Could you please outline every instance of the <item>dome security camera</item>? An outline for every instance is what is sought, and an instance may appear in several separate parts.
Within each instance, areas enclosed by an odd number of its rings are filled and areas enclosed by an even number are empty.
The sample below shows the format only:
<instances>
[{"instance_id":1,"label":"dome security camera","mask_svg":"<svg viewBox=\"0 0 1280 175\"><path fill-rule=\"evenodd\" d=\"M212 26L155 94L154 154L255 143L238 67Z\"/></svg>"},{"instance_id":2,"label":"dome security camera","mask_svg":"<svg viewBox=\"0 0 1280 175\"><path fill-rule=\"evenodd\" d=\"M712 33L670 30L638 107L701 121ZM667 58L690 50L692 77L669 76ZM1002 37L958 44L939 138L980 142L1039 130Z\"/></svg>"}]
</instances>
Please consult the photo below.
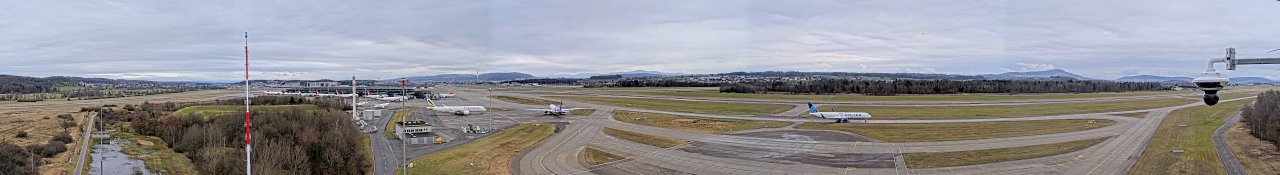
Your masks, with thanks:
<instances>
[{"instance_id":1,"label":"dome security camera","mask_svg":"<svg viewBox=\"0 0 1280 175\"><path fill-rule=\"evenodd\" d=\"M1191 81L1200 89L1205 92L1204 99L1204 103L1211 106L1216 104L1219 100L1219 96L1217 94L1218 91L1224 89L1228 83L1228 79L1222 77L1221 73L1215 72L1204 72Z\"/></svg>"}]
</instances>

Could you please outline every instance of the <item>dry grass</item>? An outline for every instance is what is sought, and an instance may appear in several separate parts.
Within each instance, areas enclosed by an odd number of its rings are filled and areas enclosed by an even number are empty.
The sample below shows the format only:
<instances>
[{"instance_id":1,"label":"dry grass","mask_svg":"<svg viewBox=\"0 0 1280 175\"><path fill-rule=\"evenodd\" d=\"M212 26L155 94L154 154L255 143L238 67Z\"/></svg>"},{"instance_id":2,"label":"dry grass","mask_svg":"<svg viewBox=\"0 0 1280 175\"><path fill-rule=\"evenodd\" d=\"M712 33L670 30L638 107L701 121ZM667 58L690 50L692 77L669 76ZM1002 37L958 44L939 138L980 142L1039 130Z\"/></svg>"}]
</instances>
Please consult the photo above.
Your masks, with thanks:
<instances>
[{"instance_id":1,"label":"dry grass","mask_svg":"<svg viewBox=\"0 0 1280 175\"><path fill-rule=\"evenodd\" d=\"M415 166L407 170L411 174L453 174L464 175L487 174L512 174L510 167L510 161L512 157L553 134L555 128L548 124L521 124L487 137L456 147L422 156L411 160Z\"/></svg>"},{"instance_id":2,"label":"dry grass","mask_svg":"<svg viewBox=\"0 0 1280 175\"><path fill-rule=\"evenodd\" d=\"M584 96L546 96L549 98L555 98L606 105L665 111L713 114L740 115L771 115L789 110L794 107L790 105L770 104L731 103L721 102L713 102L689 101L630 98L594 97Z\"/></svg>"},{"instance_id":3,"label":"dry grass","mask_svg":"<svg viewBox=\"0 0 1280 175\"><path fill-rule=\"evenodd\" d=\"M604 133L610 136L621 139L643 144L661 148L668 148L676 146L688 142L687 140L675 138L671 138L652 135L638 133L632 132L611 128L605 128Z\"/></svg>"},{"instance_id":4,"label":"dry grass","mask_svg":"<svg viewBox=\"0 0 1280 175\"><path fill-rule=\"evenodd\" d=\"M1250 130L1244 127L1248 123L1237 123L1234 128L1230 129L1227 133L1223 135L1224 139L1246 171L1251 174L1280 174L1280 149L1271 143L1257 138L1249 134Z\"/></svg>"},{"instance_id":5,"label":"dry grass","mask_svg":"<svg viewBox=\"0 0 1280 175\"><path fill-rule=\"evenodd\" d=\"M592 166L603 164L611 162L625 159L625 157L620 156L616 155L593 148L587 146L580 155L582 155L582 159L587 165Z\"/></svg>"},{"instance_id":6,"label":"dry grass","mask_svg":"<svg viewBox=\"0 0 1280 175\"><path fill-rule=\"evenodd\" d=\"M1111 138L1107 137L1050 144L1019 147L968 151L946 152L910 153L904 154L904 158L909 168L933 168L984 164L1027 159L1043 157L1064 154L1084 149Z\"/></svg>"},{"instance_id":7,"label":"dry grass","mask_svg":"<svg viewBox=\"0 0 1280 175\"><path fill-rule=\"evenodd\" d=\"M775 128L782 127L792 124L789 122L767 121L758 121L731 119L711 118L652 113L617 110L613 115L614 119L623 122L665 128L696 132L718 134L726 132L739 131L764 128Z\"/></svg>"},{"instance_id":8,"label":"dry grass","mask_svg":"<svg viewBox=\"0 0 1280 175\"><path fill-rule=\"evenodd\" d=\"M1224 174L1224 168L1212 143L1211 135L1222 123L1223 119L1233 114L1244 104L1253 100L1243 100L1218 104L1214 106L1199 106L1177 110L1169 114L1162 122L1135 165L1130 170L1129 174ZM1173 150L1184 150L1184 153L1172 153Z\"/></svg>"},{"instance_id":9,"label":"dry grass","mask_svg":"<svg viewBox=\"0 0 1280 175\"><path fill-rule=\"evenodd\" d=\"M372 163L375 161L371 143L371 139L369 135L367 134L361 134L361 139L362 137L361 144L365 153L365 158L368 162ZM377 168L373 166L369 166L366 171L366 175L367 174L371 175L374 174L374 169Z\"/></svg>"},{"instance_id":10,"label":"dry grass","mask_svg":"<svg viewBox=\"0 0 1280 175\"><path fill-rule=\"evenodd\" d=\"M1111 120L1077 119L1061 119L1059 120L1043 120L996 122L946 123L912 124L877 124L855 123L806 123L795 127L801 129L833 130L849 132L888 142L928 142L966 140L1027 136L1080 131L1105 127L1117 123Z\"/></svg>"},{"instance_id":11,"label":"dry grass","mask_svg":"<svg viewBox=\"0 0 1280 175\"><path fill-rule=\"evenodd\" d=\"M956 119L999 118L1073 114L1125 111L1157 108L1188 104L1196 101L1180 98L1161 98L1159 99L1151 99L1116 101L1068 103L1020 105L974 106L877 106L870 107L860 106L820 106L821 111L830 111L833 107L838 111L856 111L867 112L873 115L873 119L890 120L921 120Z\"/></svg>"}]
</instances>

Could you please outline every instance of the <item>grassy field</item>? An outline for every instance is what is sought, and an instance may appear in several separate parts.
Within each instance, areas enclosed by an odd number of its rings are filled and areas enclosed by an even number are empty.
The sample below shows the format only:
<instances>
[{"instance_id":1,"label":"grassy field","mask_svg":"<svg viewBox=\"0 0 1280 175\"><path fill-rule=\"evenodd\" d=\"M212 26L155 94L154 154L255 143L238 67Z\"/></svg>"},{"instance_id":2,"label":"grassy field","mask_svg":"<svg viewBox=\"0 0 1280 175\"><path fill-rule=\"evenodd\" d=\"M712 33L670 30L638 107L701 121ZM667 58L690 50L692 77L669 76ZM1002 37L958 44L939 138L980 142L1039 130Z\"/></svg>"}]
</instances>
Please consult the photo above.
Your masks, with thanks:
<instances>
[{"instance_id":1,"label":"grassy field","mask_svg":"<svg viewBox=\"0 0 1280 175\"><path fill-rule=\"evenodd\" d=\"M1224 169L1212 143L1211 135L1222 123L1223 119L1232 115L1245 103L1250 103L1254 100L1242 100L1218 104L1214 106L1199 106L1177 110L1169 114L1159 126L1155 134L1150 140L1147 147L1128 174L1224 174ZM1172 150L1184 150L1184 153L1173 153Z\"/></svg>"},{"instance_id":2,"label":"grassy field","mask_svg":"<svg viewBox=\"0 0 1280 175\"><path fill-rule=\"evenodd\" d=\"M401 120L406 118L407 116L411 114L412 110L407 109L405 110L398 110L393 113L392 117L389 121L384 128L384 137L390 139L396 138L395 132L396 126L396 122L400 122Z\"/></svg>"},{"instance_id":3,"label":"grassy field","mask_svg":"<svg viewBox=\"0 0 1280 175\"><path fill-rule=\"evenodd\" d=\"M125 144L123 151L126 154L143 161L146 167L153 172L163 174L177 174L181 175L190 174L197 174L192 161L184 155L175 152L171 149L166 147L167 144L160 138L151 136L142 136L124 132L114 132L113 136L129 141L132 144Z\"/></svg>"},{"instance_id":4,"label":"grassy field","mask_svg":"<svg viewBox=\"0 0 1280 175\"><path fill-rule=\"evenodd\" d=\"M1189 91L1161 91L1114 93L1058 93L1036 94L955 94L933 95L907 95L885 96L871 96L855 94L820 95L767 94L721 93L714 91L696 91L683 90L679 91L623 91L618 93L641 95L666 96L698 98L719 98L742 99L773 100L804 101L820 101L837 102L860 101L1006 101L1029 100L1067 99L1088 98L1121 97L1163 95L1167 95L1183 93L1189 93Z\"/></svg>"},{"instance_id":5,"label":"grassy field","mask_svg":"<svg viewBox=\"0 0 1280 175\"><path fill-rule=\"evenodd\" d=\"M1222 136L1245 169L1249 174L1280 174L1280 149L1271 143L1260 139L1249 134L1250 130L1244 127L1248 123L1237 123L1234 128Z\"/></svg>"},{"instance_id":6,"label":"grassy field","mask_svg":"<svg viewBox=\"0 0 1280 175\"><path fill-rule=\"evenodd\" d=\"M789 122L767 121L756 121L732 119L727 119L685 116L640 112L618 110L613 113L613 118L619 121L650 126L696 132L718 134L726 132L739 131L764 128L776 128L786 126L792 124Z\"/></svg>"},{"instance_id":7,"label":"grassy field","mask_svg":"<svg viewBox=\"0 0 1280 175\"><path fill-rule=\"evenodd\" d=\"M583 159L587 165L592 166L603 164L611 162L625 159L624 157L612 154L596 149L590 147L586 147L582 152Z\"/></svg>"},{"instance_id":8,"label":"grassy field","mask_svg":"<svg viewBox=\"0 0 1280 175\"><path fill-rule=\"evenodd\" d=\"M1084 149L1111 138L1107 137L1105 138L1100 138L1059 143L1009 148L966 151L948 152L910 153L904 154L904 158L909 168L933 168L984 164L1027 159L1058 155L1072 152Z\"/></svg>"},{"instance_id":9,"label":"grassy field","mask_svg":"<svg viewBox=\"0 0 1280 175\"><path fill-rule=\"evenodd\" d=\"M651 99L629 98L592 97L586 96L546 96L549 98L556 98L584 102L614 106L666 111L697 113L710 114L743 115L770 115L786 111L794 107L790 105L770 104L756 104L738 103L685 101Z\"/></svg>"},{"instance_id":10,"label":"grassy field","mask_svg":"<svg viewBox=\"0 0 1280 175\"><path fill-rule=\"evenodd\" d=\"M1120 114L1116 114L1114 115L1122 116L1138 118L1143 118L1149 113L1147 112L1137 112L1133 113L1128 113Z\"/></svg>"},{"instance_id":11,"label":"grassy field","mask_svg":"<svg viewBox=\"0 0 1280 175\"><path fill-rule=\"evenodd\" d=\"M621 130L612 128L605 128L604 133L610 136L621 139L630 141L661 148L668 148L676 146L688 142L687 140L675 138L670 138L638 133L626 131Z\"/></svg>"},{"instance_id":12,"label":"grassy field","mask_svg":"<svg viewBox=\"0 0 1280 175\"><path fill-rule=\"evenodd\" d=\"M503 101L520 104L531 105L535 105L546 106L550 104L560 104L559 102L541 99L527 98L523 97L507 96L494 95L496 96L488 96L491 98Z\"/></svg>"},{"instance_id":13,"label":"grassy field","mask_svg":"<svg viewBox=\"0 0 1280 175\"><path fill-rule=\"evenodd\" d=\"M821 106L820 110L829 112L833 108L838 111L856 111L867 112L873 115L873 119L886 120L922 120L955 119L997 118L1014 117L1037 116L1110 112L1136 110L1157 108L1188 104L1196 101L1190 99L1174 98L1161 98L1159 99L1151 99L1116 101L1046 104L1014 105L982 106L873 106L869 107L861 106Z\"/></svg>"},{"instance_id":14,"label":"grassy field","mask_svg":"<svg viewBox=\"0 0 1280 175\"><path fill-rule=\"evenodd\" d=\"M1038 135L1079 131L1100 128L1112 125L1117 122L1110 120L1072 119L1062 119L1060 120L1043 120L996 122L948 123L913 124L876 124L854 123L806 123L795 127L801 129L833 130L849 132L869 137L886 142L928 142L983 139Z\"/></svg>"},{"instance_id":15,"label":"grassy field","mask_svg":"<svg viewBox=\"0 0 1280 175\"><path fill-rule=\"evenodd\" d=\"M454 174L463 175L486 174L512 174L509 164L512 157L553 134L555 128L551 124L520 124L506 130L484 138L460 146L414 158L411 162L415 166L408 169L408 174Z\"/></svg>"},{"instance_id":16,"label":"grassy field","mask_svg":"<svg viewBox=\"0 0 1280 175\"><path fill-rule=\"evenodd\" d=\"M578 116L588 116L592 114L597 110L594 109L581 109L577 110L573 110L571 113Z\"/></svg>"},{"instance_id":17,"label":"grassy field","mask_svg":"<svg viewBox=\"0 0 1280 175\"><path fill-rule=\"evenodd\" d=\"M371 139L369 135L365 134L361 134L361 141L363 149L365 153L365 158L368 162L372 163L375 161L371 143ZM374 174L374 166L369 166L366 171L366 174L370 174L370 175Z\"/></svg>"},{"instance_id":18,"label":"grassy field","mask_svg":"<svg viewBox=\"0 0 1280 175\"><path fill-rule=\"evenodd\" d=\"M242 114L244 111L244 105L209 105L207 106L192 106L183 108L178 110L173 113L174 116L185 117L194 117L196 116L204 118L227 114ZM281 110L291 108L301 108L308 111L315 111L318 107L314 105L257 105L255 106L250 106L251 110L257 111L262 110Z\"/></svg>"}]
</instances>

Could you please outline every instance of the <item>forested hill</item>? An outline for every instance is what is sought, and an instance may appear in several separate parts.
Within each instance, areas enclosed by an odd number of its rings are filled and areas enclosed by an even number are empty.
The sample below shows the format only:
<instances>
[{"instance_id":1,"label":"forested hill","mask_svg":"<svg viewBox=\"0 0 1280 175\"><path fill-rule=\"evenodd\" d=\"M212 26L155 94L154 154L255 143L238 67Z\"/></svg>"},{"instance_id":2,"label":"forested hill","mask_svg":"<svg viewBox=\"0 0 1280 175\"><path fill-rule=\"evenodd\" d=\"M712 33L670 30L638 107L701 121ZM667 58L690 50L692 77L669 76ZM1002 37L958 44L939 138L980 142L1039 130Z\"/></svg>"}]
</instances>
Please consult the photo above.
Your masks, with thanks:
<instances>
[{"instance_id":1,"label":"forested hill","mask_svg":"<svg viewBox=\"0 0 1280 175\"><path fill-rule=\"evenodd\" d=\"M7 75L0 74L0 94L14 94L41 93L56 92L58 86L80 86L81 83L100 84L161 84L157 82L135 80L123 80L99 78L90 78L74 77L56 76L41 78L21 76Z\"/></svg>"},{"instance_id":2,"label":"forested hill","mask_svg":"<svg viewBox=\"0 0 1280 175\"><path fill-rule=\"evenodd\" d=\"M844 72L808 72L786 71L768 71L764 72L736 72L717 74L724 76L744 76L767 77L809 77L818 76L841 77L860 77L873 78L896 79L919 79L942 80L976 80L983 79L986 77L974 75L938 74L908 73L866 73Z\"/></svg>"}]
</instances>

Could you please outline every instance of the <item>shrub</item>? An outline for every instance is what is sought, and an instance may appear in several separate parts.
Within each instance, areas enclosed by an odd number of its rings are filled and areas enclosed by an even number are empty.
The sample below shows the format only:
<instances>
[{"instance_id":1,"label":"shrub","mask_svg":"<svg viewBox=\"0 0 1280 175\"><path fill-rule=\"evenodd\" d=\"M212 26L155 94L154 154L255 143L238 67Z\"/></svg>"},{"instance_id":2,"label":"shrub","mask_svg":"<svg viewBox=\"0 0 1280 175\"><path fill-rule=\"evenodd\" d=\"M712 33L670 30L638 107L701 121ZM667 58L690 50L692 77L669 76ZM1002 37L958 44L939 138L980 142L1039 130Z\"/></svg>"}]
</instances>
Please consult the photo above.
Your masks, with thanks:
<instances>
[{"instance_id":1,"label":"shrub","mask_svg":"<svg viewBox=\"0 0 1280 175\"><path fill-rule=\"evenodd\" d=\"M54 136L55 137L51 138L50 142L55 141L59 141L65 143L69 143L73 142L72 137L67 132L63 132L59 134Z\"/></svg>"},{"instance_id":2,"label":"shrub","mask_svg":"<svg viewBox=\"0 0 1280 175\"><path fill-rule=\"evenodd\" d=\"M18 131L18 132L15 137L18 138L26 138L28 135L28 133L24 131Z\"/></svg>"}]
</instances>

